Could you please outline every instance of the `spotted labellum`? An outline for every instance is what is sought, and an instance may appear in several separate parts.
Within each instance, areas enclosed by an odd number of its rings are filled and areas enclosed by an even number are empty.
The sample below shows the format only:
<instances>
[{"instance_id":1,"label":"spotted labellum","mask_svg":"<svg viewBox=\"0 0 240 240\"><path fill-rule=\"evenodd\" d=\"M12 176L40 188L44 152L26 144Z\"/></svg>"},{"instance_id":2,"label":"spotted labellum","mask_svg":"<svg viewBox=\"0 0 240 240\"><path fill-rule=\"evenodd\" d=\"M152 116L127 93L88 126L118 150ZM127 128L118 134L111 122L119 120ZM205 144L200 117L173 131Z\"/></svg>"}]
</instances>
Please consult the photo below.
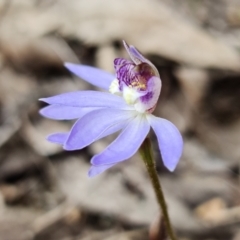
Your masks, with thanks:
<instances>
[{"instance_id":1,"label":"spotted labellum","mask_svg":"<svg viewBox=\"0 0 240 240\"><path fill-rule=\"evenodd\" d=\"M100 153L94 156L91 160L92 165L89 171L89 176L93 177L120 162L128 159L136 153L152 128L157 137L159 147L164 165L171 171L174 170L182 154L183 142L181 135L178 130L172 123L165 119L157 117L152 114L156 106L161 90L161 80L158 72L155 66L140 53L134 46L130 46L123 42L125 48L128 53L131 60L120 58L114 59L114 67L117 74L114 75L93 67L69 63L65 64L66 68L73 73L88 82L106 91L79 91L66 93L51 97L39 99L50 104L39 112L44 116L56 120L68 120L77 119L69 132L51 134L47 139L51 142L61 144L65 150L71 151L83 148L100 139L116 132L120 132L117 138L104 150Z\"/></svg>"}]
</instances>

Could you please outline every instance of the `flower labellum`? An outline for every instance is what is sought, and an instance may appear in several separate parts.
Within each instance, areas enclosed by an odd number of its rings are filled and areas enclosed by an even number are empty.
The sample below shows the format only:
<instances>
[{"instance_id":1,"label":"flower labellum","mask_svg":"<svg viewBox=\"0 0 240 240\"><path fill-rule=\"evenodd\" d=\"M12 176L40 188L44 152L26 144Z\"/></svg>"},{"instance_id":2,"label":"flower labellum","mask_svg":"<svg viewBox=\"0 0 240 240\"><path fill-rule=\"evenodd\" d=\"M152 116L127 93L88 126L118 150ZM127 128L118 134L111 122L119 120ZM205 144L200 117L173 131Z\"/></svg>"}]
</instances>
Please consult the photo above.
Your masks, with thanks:
<instances>
[{"instance_id":1,"label":"flower labellum","mask_svg":"<svg viewBox=\"0 0 240 240\"><path fill-rule=\"evenodd\" d=\"M40 110L41 114L46 117L57 120L65 120L78 119L68 133L55 133L50 135L47 139L51 142L61 144L65 150L69 151L74 150L81 149L102 138L116 132L120 131L118 137L104 150L100 153L94 156L91 160L92 165L89 171L89 176L92 177L97 175L121 161L127 160L137 152L152 127L157 137L159 147L164 165L171 171L174 170L181 156L183 147L183 142L182 137L178 130L172 123L165 119L156 117L152 113L156 106L161 90L161 80L158 72L155 66L140 53L135 47L123 42L131 60L120 58L114 59L115 76L99 69L89 66L67 63L65 65L71 72L88 82L109 92L89 91L79 91L66 93L51 97L39 99L50 105Z\"/></svg>"}]
</instances>

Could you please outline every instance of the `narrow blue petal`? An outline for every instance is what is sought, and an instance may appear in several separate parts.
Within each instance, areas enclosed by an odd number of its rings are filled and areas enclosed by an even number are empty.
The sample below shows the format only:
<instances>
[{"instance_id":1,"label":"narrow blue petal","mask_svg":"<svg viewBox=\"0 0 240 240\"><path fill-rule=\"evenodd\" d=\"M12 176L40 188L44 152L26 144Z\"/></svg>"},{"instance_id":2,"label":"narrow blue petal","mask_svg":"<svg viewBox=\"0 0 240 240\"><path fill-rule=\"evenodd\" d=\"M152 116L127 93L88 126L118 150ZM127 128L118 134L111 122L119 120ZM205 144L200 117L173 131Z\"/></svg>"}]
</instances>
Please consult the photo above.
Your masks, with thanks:
<instances>
[{"instance_id":1,"label":"narrow blue petal","mask_svg":"<svg viewBox=\"0 0 240 240\"><path fill-rule=\"evenodd\" d=\"M119 127L122 127L125 122L129 119L133 117L133 112L124 110L113 109L104 109L96 110L84 116L76 122L73 126L71 130L68 138L64 146L65 150L72 150L81 149L87 146L101 137L106 136L106 130L109 134L120 130Z\"/></svg>"},{"instance_id":2,"label":"narrow blue petal","mask_svg":"<svg viewBox=\"0 0 240 240\"><path fill-rule=\"evenodd\" d=\"M126 103L123 98L120 97L109 93L104 92L92 91L78 91L74 92L70 92L46 98L42 98L38 100L51 104L61 105L75 107L105 107L123 109L129 109L130 107Z\"/></svg>"},{"instance_id":3,"label":"narrow blue petal","mask_svg":"<svg viewBox=\"0 0 240 240\"><path fill-rule=\"evenodd\" d=\"M130 46L124 41L123 40L123 44L129 55L133 62L138 65L138 64L145 63L149 64L153 69L156 75L156 76L160 76L159 75L158 71L154 65L139 52L134 46L130 45Z\"/></svg>"},{"instance_id":4,"label":"narrow blue petal","mask_svg":"<svg viewBox=\"0 0 240 240\"><path fill-rule=\"evenodd\" d=\"M99 154L94 156L90 162L94 165L100 165L111 164L126 160L135 154L139 148L146 137L150 129L150 126L148 122L145 117L140 115L133 119L129 123L126 127L120 134L104 151Z\"/></svg>"},{"instance_id":5,"label":"narrow blue petal","mask_svg":"<svg viewBox=\"0 0 240 240\"><path fill-rule=\"evenodd\" d=\"M64 63L65 67L73 73L82 79L90 83L91 84L96 86L100 88L108 90L111 83L115 78L115 76L114 75L99 69L94 67L83 65L76 64L70 63Z\"/></svg>"},{"instance_id":6,"label":"narrow blue petal","mask_svg":"<svg viewBox=\"0 0 240 240\"><path fill-rule=\"evenodd\" d=\"M64 143L67 139L69 134L68 132L63 132L65 133L56 133L52 134L47 137L47 140L53 143L55 143L63 145Z\"/></svg>"},{"instance_id":7,"label":"narrow blue petal","mask_svg":"<svg viewBox=\"0 0 240 240\"><path fill-rule=\"evenodd\" d=\"M129 55L132 60L135 64L139 64L143 62L147 62L150 61L146 59L134 46L130 45L130 46L124 41L123 40L123 44Z\"/></svg>"},{"instance_id":8,"label":"narrow blue petal","mask_svg":"<svg viewBox=\"0 0 240 240\"><path fill-rule=\"evenodd\" d=\"M119 131L126 127L126 126L130 120L123 120L125 121L118 122L115 124L108 127L104 132L99 135L95 141L99 140L100 139L110 135Z\"/></svg>"},{"instance_id":9,"label":"narrow blue petal","mask_svg":"<svg viewBox=\"0 0 240 240\"><path fill-rule=\"evenodd\" d=\"M70 120L80 118L84 116L86 114L94 110L99 109L97 108L90 108L92 107L85 108L73 107L69 106L57 105L54 104L54 105L47 106L40 110L40 114L48 118L58 120Z\"/></svg>"},{"instance_id":10,"label":"narrow blue petal","mask_svg":"<svg viewBox=\"0 0 240 240\"><path fill-rule=\"evenodd\" d=\"M114 166L115 165L117 164L107 164L109 165L105 165L95 166L93 164L89 170L88 175L90 177L94 177L100 174L106 170Z\"/></svg>"},{"instance_id":11,"label":"narrow blue petal","mask_svg":"<svg viewBox=\"0 0 240 240\"><path fill-rule=\"evenodd\" d=\"M174 124L173 124L169 121L165 119L159 118L152 115L148 118L150 124L154 131L157 137L160 150L164 165L171 171L174 171L179 160L182 154L183 146L183 140L181 135L179 131Z\"/></svg>"}]
</instances>

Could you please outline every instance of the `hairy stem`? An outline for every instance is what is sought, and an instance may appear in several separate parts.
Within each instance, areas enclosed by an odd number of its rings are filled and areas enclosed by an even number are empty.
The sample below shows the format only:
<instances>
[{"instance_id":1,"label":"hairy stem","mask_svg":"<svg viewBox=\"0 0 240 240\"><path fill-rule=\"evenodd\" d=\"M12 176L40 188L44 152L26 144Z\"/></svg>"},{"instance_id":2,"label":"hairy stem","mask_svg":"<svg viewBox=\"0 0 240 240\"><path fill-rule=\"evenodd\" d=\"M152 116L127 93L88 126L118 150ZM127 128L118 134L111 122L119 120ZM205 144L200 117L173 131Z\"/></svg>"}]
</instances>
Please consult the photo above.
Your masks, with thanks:
<instances>
[{"instance_id":1,"label":"hairy stem","mask_svg":"<svg viewBox=\"0 0 240 240\"><path fill-rule=\"evenodd\" d=\"M146 138L140 148L140 153L145 164L155 193L164 221L168 235L169 236L171 240L177 240L174 233L170 220L167 209L167 207L166 203L162 189L157 173L154 160L153 159L153 154L151 144L149 138Z\"/></svg>"}]
</instances>

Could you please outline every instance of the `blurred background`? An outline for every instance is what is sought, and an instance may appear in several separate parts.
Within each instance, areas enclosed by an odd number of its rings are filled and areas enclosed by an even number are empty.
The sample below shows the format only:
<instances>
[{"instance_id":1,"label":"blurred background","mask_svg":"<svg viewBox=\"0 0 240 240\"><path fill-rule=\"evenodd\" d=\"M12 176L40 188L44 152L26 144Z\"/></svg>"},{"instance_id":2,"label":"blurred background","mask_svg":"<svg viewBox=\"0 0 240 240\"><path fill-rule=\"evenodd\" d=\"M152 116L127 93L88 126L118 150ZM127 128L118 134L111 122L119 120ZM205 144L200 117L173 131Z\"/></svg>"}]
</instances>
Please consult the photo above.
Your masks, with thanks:
<instances>
[{"instance_id":1,"label":"blurred background","mask_svg":"<svg viewBox=\"0 0 240 240\"><path fill-rule=\"evenodd\" d=\"M89 84L71 75L63 66L64 61L92 65L113 72L113 59L117 57L128 57L122 45L122 39L135 46L156 65L162 78L163 88L155 114L170 120L179 128L184 138L184 153L175 172L170 174L161 164L161 157L153 134L152 137L158 171L166 196L170 214L174 227L180 239L184 240L207 239L240 240L240 180L239 176L240 154L240 0L68 0L0 0L0 240L7 240L139 240L150 239L161 239L162 230L155 198L146 171L138 155L93 179L87 177L90 158L103 149L112 141L113 137L107 137L80 151L66 152L58 145L48 143L45 139L47 135L53 132L63 132L70 129L72 122L62 121L58 122L42 118L38 113L43 104L37 101L39 97L45 97L69 91L95 89Z\"/></svg>"}]
</instances>

